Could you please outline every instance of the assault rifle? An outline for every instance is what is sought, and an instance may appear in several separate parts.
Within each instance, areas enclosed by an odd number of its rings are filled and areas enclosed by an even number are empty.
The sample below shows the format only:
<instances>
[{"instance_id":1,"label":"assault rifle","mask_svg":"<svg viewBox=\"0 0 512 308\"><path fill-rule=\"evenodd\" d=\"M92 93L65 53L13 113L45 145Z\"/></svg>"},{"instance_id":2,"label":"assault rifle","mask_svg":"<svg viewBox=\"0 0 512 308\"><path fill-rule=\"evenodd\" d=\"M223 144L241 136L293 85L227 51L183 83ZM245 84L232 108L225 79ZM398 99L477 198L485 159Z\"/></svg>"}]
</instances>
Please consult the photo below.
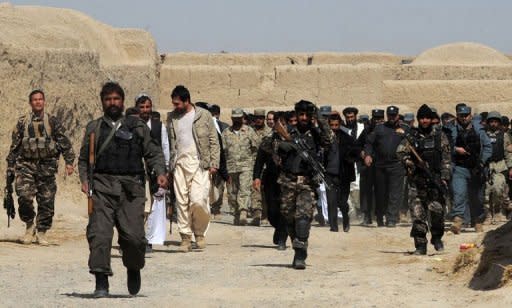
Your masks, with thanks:
<instances>
[{"instance_id":1,"label":"assault rifle","mask_svg":"<svg viewBox=\"0 0 512 308\"><path fill-rule=\"evenodd\" d=\"M7 173L6 181L6 185L4 191L4 209L6 210L8 218L8 227L10 227L10 220L15 218L15 214L16 214L14 202L12 195L13 193L13 184L15 176L13 172L10 170L8 170Z\"/></svg>"},{"instance_id":2,"label":"assault rifle","mask_svg":"<svg viewBox=\"0 0 512 308\"><path fill-rule=\"evenodd\" d=\"M280 121L276 121L274 127L277 133L288 142L292 142L295 146L301 158L305 160L309 166L313 169L313 179L318 183L324 183L326 188L328 190L331 186L328 180L325 175L326 172L324 166L316 159L309 154L310 147L305 143L303 139L299 138L293 138L283 126Z\"/></svg>"},{"instance_id":3,"label":"assault rifle","mask_svg":"<svg viewBox=\"0 0 512 308\"><path fill-rule=\"evenodd\" d=\"M92 215L94 207L93 199L94 185L94 180L95 158L95 133L91 132L89 136L89 149L88 166L87 170L88 188L87 194L88 202L88 216Z\"/></svg>"},{"instance_id":4,"label":"assault rifle","mask_svg":"<svg viewBox=\"0 0 512 308\"><path fill-rule=\"evenodd\" d=\"M434 187L442 196L446 195L447 191L447 187L445 185L438 182L432 173L428 165L428 163L423 160L419 154L414 146L414 142L411 140L411 136L407 133L405 136L407 144L406 145L407 147L416 159L417 163L416 166L422 170L426 176L428 180Z\"/></svg>"}]
</instances>

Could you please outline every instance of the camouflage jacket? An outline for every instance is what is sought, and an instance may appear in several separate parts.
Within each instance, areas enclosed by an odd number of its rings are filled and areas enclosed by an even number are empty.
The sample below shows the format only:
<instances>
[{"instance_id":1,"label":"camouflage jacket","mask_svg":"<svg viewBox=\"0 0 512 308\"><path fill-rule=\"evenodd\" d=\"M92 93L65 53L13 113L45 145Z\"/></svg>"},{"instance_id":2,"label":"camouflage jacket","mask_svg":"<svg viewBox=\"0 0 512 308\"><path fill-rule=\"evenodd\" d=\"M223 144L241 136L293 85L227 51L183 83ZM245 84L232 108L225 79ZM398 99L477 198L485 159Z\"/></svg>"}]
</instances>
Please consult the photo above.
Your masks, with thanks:
<instances>
[{"instance_id":1,"label":"camouflage jacket","mask_svg":"<svg viewBox=\"0 0 512 308\"><path fill-rule=\"evenodd\" d=\"M62 154L66 164L71 165L73 164L75 157L71 142L65 134L65 129L60 121L55 116L51 116L45 113L43 117L48 117L47 122L51 126L50 129L45 128L46 132L51 131L51 132L49 137L55 142L57 153L52 157L45 159L45 161L58 160L59 156ZM30 114L22 116L18 119L17 123L12 132L12 140L9 152L6 159L8 168L14 168L17 161L27 161L22 155L22 142L26 130L26 126L29 125L29 121L32 121L32 123L39 122L44 126L44 118L37 117L31 112Z\"/></svg>"},{"instance_id":2,"label":"camouflage jacket","mask_svg":"<svg viewBox=\"0 0 512 308\"><path fill-rule=\"evenodd\" d=\"M418 162L410 147L411 144L425 162L427 160L418 145L425 139L435 137L440 138L439 144L434 144L434 151L435 155L440 155L440 164L437 169L429 165L429 170L434 176L447 181L451 178L451 150L449 140L439 127L433 126L430 133L424 133L417 129L413 129L411 134L406 138L404 138L397 148L397 155L404 163L408 160L410 160L418 166ZM413 170L412 174L408 174L413 177L413 181L415 177L420 177L424 178L426 175L419 166Z\"/></svg>"},{"instance_id":3,"label":"camouflage jacket","mask_svg":"<svg viewBox=\"0 0 512 308\"><path fill-rule=\"evenodd\" d=\"M260 141L258 139L254 131L251 127L244 125L243 124L239 131L235 132L232 127L224 130L222 134L222 141L226 158L227 169L229 173L233 173L252 170L255 158Z\"/></svg>"}]
</instances>

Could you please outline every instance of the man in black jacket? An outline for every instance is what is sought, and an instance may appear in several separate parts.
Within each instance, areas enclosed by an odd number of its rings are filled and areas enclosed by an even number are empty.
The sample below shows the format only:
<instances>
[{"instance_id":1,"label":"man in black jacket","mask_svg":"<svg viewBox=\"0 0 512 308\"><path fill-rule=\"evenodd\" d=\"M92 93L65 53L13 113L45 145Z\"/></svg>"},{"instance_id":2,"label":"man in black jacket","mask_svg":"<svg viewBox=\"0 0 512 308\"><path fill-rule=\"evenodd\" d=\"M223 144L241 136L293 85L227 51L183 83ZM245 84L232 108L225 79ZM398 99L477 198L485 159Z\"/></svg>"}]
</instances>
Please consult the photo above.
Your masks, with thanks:
<instances>
[{"instance_id":1,"label":"man in black jacket","mask_svg":"<svg viewBox=\"0 0 512 308\"><path fill-rule=\"evenodd\" d=\"M376 170L376 215L378 226L384 226L383 216L386 215L386 227L395 227L398 220L398 215L399 207L402 201L403 194L405 170L403 165L396 153L397 148L407 132L409 128L399 122L399 109L395 106L389 106L386 111L387 117L387 122L377 126L373 132L368 135L367 141L365 147L365 156L364 160L366 165L370 166L375 162Z\"/></svg>"}]
</instances>

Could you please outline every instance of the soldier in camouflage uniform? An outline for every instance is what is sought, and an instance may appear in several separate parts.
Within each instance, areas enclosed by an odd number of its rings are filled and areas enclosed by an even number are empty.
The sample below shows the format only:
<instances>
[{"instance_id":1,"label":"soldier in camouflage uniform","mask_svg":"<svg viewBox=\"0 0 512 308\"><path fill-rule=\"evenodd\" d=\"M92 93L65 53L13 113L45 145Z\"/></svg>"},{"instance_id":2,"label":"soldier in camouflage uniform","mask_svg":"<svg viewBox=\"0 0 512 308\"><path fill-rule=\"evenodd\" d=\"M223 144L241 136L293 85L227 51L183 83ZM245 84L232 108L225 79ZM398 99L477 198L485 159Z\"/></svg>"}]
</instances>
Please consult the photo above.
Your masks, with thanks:
<instances>
[{"instance_id":1,"label":"soldier in camouflage uniform","mask_svg":"<svg viewBox=\"0 0 512 308\"><path fill-rule=\"evenodd\" d=\"M251 194L251 207L253 219L251 225L259 226L262 214L266 214L266 208L265 199L263 195L263 188L259 191L253 187ZM271 128L265 125L265 119L266 113L264 109L254 109L254 130L257 144L256 145L258 149L264 137L271 135L272 131ZM257 155L254 155L253 165Z\"/></svg>"},{"instance_id":2,"label":"soldier in camouflage uniform","mask_svg":"<svg viewBox=\"0 0 512 308\"><path fill-rule=\"evenodd\" d=\"M295 254L292 265L296 269L305 269L306 264L308 241L312 218L316 203L315 191L319 184L315 182L312 168L303 157L293 141L277 139L274 145L281 162L281 172L278 179L281 189L281 211L286 220L288 233L291 239ZM317 116L317 107L309 101L302 100L295 104L295 110L297 114L298 122L296 127L288 126L288 134L293 138L300 138L307 144L309 155L316 158L320 149L328 147L334 141L334 135L326 120Z\"/></svg>"},{"instance_id":3,"label":"soldier in camouflage uniform","mask_svg":"<svg viewBox=\"0 0 512 308\"><path fill-rule=\"evenodd\" d=\"M495 220L495 215L501 211L504 215L508 215L511 210L510 201L508 195L508 185L506 179L512 177L512 146L510 136L501 129L501 123L502 119L499 112L493 111L488 113L486 132L492 144L492 155L489 160L490 178L486 184L484 203L486 210L491 217L493 223Z\"/></svg>"},{"instance_id":4,"label":"soldier in camouflage uniform","mask_svg":"<svg viewBox=\"0 0 512 308\"><path fill-rule=\"evenodd\" d=\"M232 126L222 132L222 141L225 153L227 169L229 174L228 183L228 201L234 212L235 217L234 222L235 225L247 225L247 212L250 206L253 167L255 154L258 148L258 142L253 129L243 123L243 109L237 108L232 110Z\"/></svg>"},{"instance_id":5,"label":"soldier in camouflage uniform","mask_svg":"<svg viewBox=\"0 0 512 308\"><path fill-rule=\"evenodd\" d=\"M427 240L426 235L430 226L431 242L437 251L444 250L442 239L444 232L444 210L443 187L447 187L450 176L451 164L451 153L448 139L438 126L432 125L432 110L426 105L422 105L417 112L418 127L413 129L408 137L404 139L397 149L397 154L404 162L408 170L409 184L415 189L417 194L415 200L409 205L413 223L410 235L414 238L415 248L414 255L425 255L427 251ZM417 152L424 164L414 155L412 148Z\"/></svg>"},{"instance_id":6,"label":"soldier in camouflage uniform","mask_svg":"<svg viewBox=\"0 0 512 308\"><path fill-rule=\"evenodd\" d=\"M26 223L26 233L21 239L22 244L31 244L35 235L39 245L49 245L45 232L51 228L54 211L55 196L57 188L55 175L57 171L59 156L63 155L66 165L66 174L70 176L73 172L73 162L75 157L70 140L66 137L64 128L58 119L44 112L45 102L45 96L42 90L33 90L29 96L29 101L32 111L28 114L20 117L12 133L12 141L7 159L7 174L12 177L16 174L15 187L18 196L19 212L21 220ZM36 216L33 203L35 197L38 205ZM36 217L36 224L34 224L34 217Z\"/></svg>"}]
</instances>

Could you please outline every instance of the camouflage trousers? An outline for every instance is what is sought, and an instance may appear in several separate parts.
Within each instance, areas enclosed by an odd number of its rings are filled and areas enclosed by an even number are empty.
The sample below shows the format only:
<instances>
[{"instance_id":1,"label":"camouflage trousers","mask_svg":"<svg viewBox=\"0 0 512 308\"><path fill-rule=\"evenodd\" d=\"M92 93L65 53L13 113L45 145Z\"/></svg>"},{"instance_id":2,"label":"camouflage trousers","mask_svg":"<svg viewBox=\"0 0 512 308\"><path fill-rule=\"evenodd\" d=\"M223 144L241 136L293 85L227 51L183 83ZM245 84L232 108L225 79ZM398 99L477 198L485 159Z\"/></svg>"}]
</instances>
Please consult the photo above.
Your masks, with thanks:
<instances>
[{"instance_id":1,"label":"camouflage trousers","mask_svg":"<svg viewBox=\"0 0 512 308\"><path fill-rule=\"evenodd\" d=\"M15 188L18 198L19 210L18 208L20 219L26 223L32 223L36 216L36 227L38 231L45 231L51 228L54 214L55 195L57 188L55 175L57 171L57 161L54 159L46 161L18 161L16 165L16 171ZM34 197L37 202L37 216L34 207Z\"/></svg>"},{"instance_id":2,"label":"camouflage trousers","mask_svg":"<svg viewBox=\"0 0 512 308\"><path fill-rule=\"evenodd\" d=\"M315 191L317 185L311 182L310 177L296 176L282 172L279 176L278 180L281 190L281 212L285 219L289 235L293 239L297 237L303 237L299 240L306 241L309 235L310 222L311 223L316 205L316 198ZM302 230L305 229L304 224L307 225L307 230Z\"/></svg>"},{"instance_id":3,"label":"camouflage trousers","mask_svg":"<svg viewBox=\"0 0 512 308\"><path fill-rule=\"evenodd\" d=\"M484 199L484 206L487 212L494 216L494 214L510 210L510 200L508 195L509 193L508 189L509 189L504 173L492 173L491 178L486 184Z\"/></svg>"},{"instance_id":4,"label":"camouflage trousers","mask_svg":"<svg viewBox=\"0 0 512 308\"><path fill-rule=\"evenodd\" d=\"M437 238L441 239L444 234L444 215L443 198L436 190L426 186L424 184L418 185L415 183L411 183L411 188L416 191L416 197L410 205L409 203L412 222L412 230L411 228L410 236L414 238L416 243L427 243L426 236L430 228L432 238Z\"/></svg>"},{"instance_id":5,"label":"camouflage trousers","mask_svg":"<svg viewBox=\"0 0 512 308\"><path fill-rule=\"evenodd\" d=\"M247 211L250 207L251 198L250 200L251 193L252 181L252 169L251 170L233 173L228 173L231 179L231 183L228 183L227 187L228 193L228 202L231 208L235 215L239 214L241 210Z\"/></svg>"}]
</instances>

